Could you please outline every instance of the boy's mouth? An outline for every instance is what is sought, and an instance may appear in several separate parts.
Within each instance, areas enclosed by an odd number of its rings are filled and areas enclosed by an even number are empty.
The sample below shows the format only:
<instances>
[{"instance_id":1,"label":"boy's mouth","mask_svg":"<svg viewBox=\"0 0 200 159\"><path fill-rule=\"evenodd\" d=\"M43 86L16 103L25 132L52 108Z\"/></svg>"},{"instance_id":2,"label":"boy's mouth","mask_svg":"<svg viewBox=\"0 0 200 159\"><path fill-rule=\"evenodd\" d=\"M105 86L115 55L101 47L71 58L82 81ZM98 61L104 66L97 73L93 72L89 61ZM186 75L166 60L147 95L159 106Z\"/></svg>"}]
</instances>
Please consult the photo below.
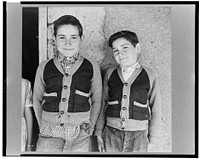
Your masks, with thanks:
<instances>
[{"instance_id":1,"label":"boy's mouth","mask_svg":"<svg viewBox=\"0 0 200 159\"><path fill-rule=\"evenodd\" d=\"M73 50L73 48L62 48L65 50Z\"/></svg>"},{"instance_id":2,"label":"boy's mouth","mask_svg":"<svg viewBox=\"0 0 200 159\"><path fill-rule=\"evenodd\" d=\"M72 50L74 48L69 48L65 47L62 49L67 50Z\"/></svg>"},{"instance_id":3,"label":"boy's mouth","mask_svg":"<svg viewBox=\"0 0 200 159\"><path fill-rule=\"evenodd\" d=\"M121 58L120 61L126 60L128 58Z\"/></svg>"}]
</instances>

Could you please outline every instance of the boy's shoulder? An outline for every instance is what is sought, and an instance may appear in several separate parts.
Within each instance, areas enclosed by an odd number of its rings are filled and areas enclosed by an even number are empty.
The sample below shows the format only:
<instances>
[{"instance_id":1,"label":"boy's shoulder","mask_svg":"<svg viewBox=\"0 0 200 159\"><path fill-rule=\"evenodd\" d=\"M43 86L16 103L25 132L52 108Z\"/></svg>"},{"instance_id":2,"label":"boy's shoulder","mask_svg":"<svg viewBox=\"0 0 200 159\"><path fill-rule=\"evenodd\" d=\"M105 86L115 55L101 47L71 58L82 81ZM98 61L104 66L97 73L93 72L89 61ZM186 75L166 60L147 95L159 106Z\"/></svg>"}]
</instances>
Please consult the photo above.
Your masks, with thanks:
<instances>
[{"instance_id":1,"label":"boy's shoulder","mask_svg":"<svg viewBox=\"0 0 200 159\"><path fill-rule=\"evenodd\" d=\"M80 55L80 58L87 60L92 63L96 63L96 61L89 57L85 55Z\"/></svg>"},{"instance_id":2,"label":"boy's shoulder","mask_svg":"<svg viewBox=\"0 0 200 159\"><path fill-rule=\"evenodd\" d=\"M85 59L85 60L89 61L92 65L94 67L99 67L99 64L94 60L86 56L80 55L83 60Z\"/></svg>"},{"instance_id":3,"label":"boy's shoulder","mask_svg":"<svg viewBox=\"0 0 200 159\"><path fill-rule=\"evenodd\" d=\"M44 67L50 60L54 60L53 59L52 57L51 59L49 59L42 61L39 65L39 67Z\"/></svg>"},{"instance_id":4,"label":"boy's shoulder","mask_svg":"<svg viewBox=\"0 0 200 159\"><path fill-rule=\"evenodd\" d=\"M24 78L22 78L22 85L27 85L31 82L30 81Z\"/></svg>"},{"instance_id":5,"label":"boy's shoulder","mask_svg":"<svg viewBox=\"0 0 200 159\"><path fill-rule=\"evenodd\" d=\"M118 68L120 66L116 65L111 65L113 66L109 66L107 69L107 72L111 72Z\"/></svg>"},{"instance_id":6,"label":"boy's shoulder","mask_svg":"<svg viewBox=\"0 0 200 159\"><path fill-rule=\"evenodd\" d=\"M110 66L106 69L106 73L109 78L110 76L114 70L118 68L120 66L116 65L112 65Z\"/></svg>"},{"instance_id":7,"label":"boy's shoulder","mask_svg":"<svg viewBox=\"0 0 200 159\"><path fill-rule=\"evenodd\" d=\"M47 63L51 60L53 59L51 58L52 59L48 59L41 62L38 67L38 72L43 72Z\"/></svg>"},{"instance_id":8,"label":"boy's shoulder","mask_svg":"<svg viewBox=\"0 0 200 159\"><path fill-rule=\"evenodd\" d=\"M21 82L22 80L22 89L31 89L31 83L28 79L22 78Z\"/></svg>"}]
</instances>

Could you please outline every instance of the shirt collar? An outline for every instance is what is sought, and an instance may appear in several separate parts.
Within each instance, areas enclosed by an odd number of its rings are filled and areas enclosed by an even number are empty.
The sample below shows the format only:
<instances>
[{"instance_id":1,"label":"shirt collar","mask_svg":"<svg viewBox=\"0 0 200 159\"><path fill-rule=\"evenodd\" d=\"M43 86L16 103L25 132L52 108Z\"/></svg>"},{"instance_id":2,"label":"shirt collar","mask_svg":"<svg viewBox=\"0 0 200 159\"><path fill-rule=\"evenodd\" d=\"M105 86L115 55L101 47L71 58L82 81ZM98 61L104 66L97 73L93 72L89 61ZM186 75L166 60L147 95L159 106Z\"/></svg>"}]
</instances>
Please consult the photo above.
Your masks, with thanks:
<instances>
[{"instance_id":1,"label":"shirt collar","mask_svg":"<svg viewBox=\"0 0 200 159\"><path fill-rule=\"evenodd\" d=\"M124 72L131 72L135 70L135 69L140 67L140 63L137 61L135 64L129 67L121 67L123 73Z\"/></svg>"}]
</instances>

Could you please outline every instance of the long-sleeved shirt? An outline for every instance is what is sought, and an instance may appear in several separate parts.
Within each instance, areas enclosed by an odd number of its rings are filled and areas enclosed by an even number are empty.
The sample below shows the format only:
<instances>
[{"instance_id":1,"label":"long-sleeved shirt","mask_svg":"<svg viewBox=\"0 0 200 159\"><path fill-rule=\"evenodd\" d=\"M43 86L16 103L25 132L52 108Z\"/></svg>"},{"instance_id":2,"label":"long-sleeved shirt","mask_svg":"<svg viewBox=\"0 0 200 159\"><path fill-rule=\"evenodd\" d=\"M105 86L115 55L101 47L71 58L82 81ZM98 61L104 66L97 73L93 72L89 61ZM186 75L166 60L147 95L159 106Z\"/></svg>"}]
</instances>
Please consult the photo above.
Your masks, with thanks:
<instances>
[{"instance_id":1,"label":"long-sleeved shirt","mask_svg":"<svg viewBox=\"0 0 200 159\"><path fill-rule=\"evenodd\" d=\"M82 56L79 56L78 59L70 70L69 69L66 77L66 72L64 72L62 68L59 60L55 57L53 60L53 62L59 72L63 74L62 84L63 86L59 103L59 111L57 112L51 112L45 111L41 108L45 102L44 97L47 94L46 89L46 84L44 80L44 70L47 64L51 59L43 62L40 64L37 70L34 87L33 98L33 106L39 126L40 126L42 121L47 122L53 125L54 126L58 126L61 124L63 124L71 126L81 125L83 123L90 123L92 131L93 129L100 111L101 103L102 87L102 83L100 71L98 64L95 62ZM88 95L89 99L90 106L90 110L86 112L68 112L69 103L68 103L67 99L69 99L70 93L70 89L66 89L71 87L73 76L80 67L84 60L85 58L89 61L93 68L93 76L91 82L90 91ZM77 91L80 95L87 96L83 92ZM52 93L47 95L52 96L57 95L54 93ZM61 101L65 98L65 102Z\"/></svg>"},{"instance_id":2,"label":"long-sleeved shirt","mask_svg":"<svg viewBox=\"0 0 200 159\"><path fill-rule=\"evenodd\" d=\"M32 138L32 114L30 108L33 107L32 93L31 84L27 79L22 78L22 110L22 121L21 141L21 150L24 152L27 144L31 144Z\"/></svg>"},{"instance_id":3,"label":"long-sleeved shirt","mask_svg":"<svg viewBox=\"0 0 200 159\"><path fill-rule=\"evenodd\" d=\"M106 74L105 75L103 85L102 106L100 114L97 121L95 131L95 135L100 136L102 135L102 132L106 122L106 125L111 126L120 130L121 130L122 126L124 127L123 131L132 131L143 130L148 129L149 135L149 142L153 142L157 140L159 136L160 131L159 133L161 118L161 99L158 80L154 72L150 69L138 64L131 76L125 81L123 77L122 69L119 67L115 67L107 70ZM142 69L144 69L147 74L150 85L150 88L148 92L148 101L147 105L143 105L139 104L136 102L133 102L142 107L147 107L145 106L149 105L151 115L151 119L149 120L138 120L132 119L130 117L130 107L133 107L132 106L129 102L131 94L130 93L130 88L131 86L140 74ZM109 91L109 80L112 74L116 69L118 74L118 75L122 83L126 84L125 85L122 91L124 95L125 93L127 98L126 98L118 99L120 100L110 102ZM106 110L110 104L117 104L118 101L122 101L119 104L121 105L120 117L114 117L106 116Z\"/></svg>"}]
</instances>

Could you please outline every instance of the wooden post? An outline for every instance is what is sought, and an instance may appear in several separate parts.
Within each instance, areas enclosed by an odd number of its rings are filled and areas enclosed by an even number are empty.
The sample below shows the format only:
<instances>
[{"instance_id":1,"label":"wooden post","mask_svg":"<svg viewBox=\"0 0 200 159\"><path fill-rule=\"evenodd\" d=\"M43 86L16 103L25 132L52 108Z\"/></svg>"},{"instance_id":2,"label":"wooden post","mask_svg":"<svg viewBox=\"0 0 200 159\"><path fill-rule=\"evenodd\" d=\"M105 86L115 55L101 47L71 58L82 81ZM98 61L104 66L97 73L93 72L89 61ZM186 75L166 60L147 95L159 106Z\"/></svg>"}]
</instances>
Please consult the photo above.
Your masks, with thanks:
<instances>
[{"instance_id":1,"label":"wooden post","mask_svg":"<svg viewBox=\"0 0 200 159\"><path fill-rule=\"evenodd\" d=\"M39 63L41 63L43 61L48 59L47 52L47 7L39 7Z\"/></svg>"}]
</instances>

